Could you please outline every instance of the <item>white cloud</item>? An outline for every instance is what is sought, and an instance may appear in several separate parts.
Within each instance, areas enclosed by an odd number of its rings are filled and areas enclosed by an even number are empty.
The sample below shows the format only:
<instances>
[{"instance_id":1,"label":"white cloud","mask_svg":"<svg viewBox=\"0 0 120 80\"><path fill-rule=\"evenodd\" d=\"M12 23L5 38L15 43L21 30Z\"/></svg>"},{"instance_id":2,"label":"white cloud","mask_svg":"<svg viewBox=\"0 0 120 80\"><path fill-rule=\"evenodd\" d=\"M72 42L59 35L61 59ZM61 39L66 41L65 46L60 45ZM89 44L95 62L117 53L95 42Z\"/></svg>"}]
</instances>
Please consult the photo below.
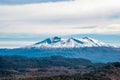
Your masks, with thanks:
<instances>
[{"instance_id":1,"label":"white cloud","mask_svg":"<svg viewBox=\"0 0 120 80\"><path fill-rule=\"evenodd\" d=\"M120 21L119 17L117 20L116 18L112 19L110 17L114 15L119 15L120 13L120 1L118 0L76 0L74 1L57 2L55 3L51 2L47 3L31 4L23 5L0 5L0 33L17 33L36 34L68 34L87 33L91 33L110 34L120 34ZM84 26L93 26L96 25L96 27L83 29ZM79 27L79 29L76 29L76 27Z\"/></svg>"}]
</instances>

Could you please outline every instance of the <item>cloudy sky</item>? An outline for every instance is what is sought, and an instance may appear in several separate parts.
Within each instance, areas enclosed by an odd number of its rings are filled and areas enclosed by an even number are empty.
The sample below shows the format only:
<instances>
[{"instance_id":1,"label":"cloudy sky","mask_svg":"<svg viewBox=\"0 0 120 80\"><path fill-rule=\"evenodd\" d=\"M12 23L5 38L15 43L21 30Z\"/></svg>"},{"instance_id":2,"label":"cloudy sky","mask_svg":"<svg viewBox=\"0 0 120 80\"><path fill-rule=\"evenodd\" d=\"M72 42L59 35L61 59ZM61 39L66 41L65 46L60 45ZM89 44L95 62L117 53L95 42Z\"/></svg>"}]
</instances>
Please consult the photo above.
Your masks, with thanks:
<instances>
[{"instance_id":1,"label":"cloudy sky","mask_svg":"<svg viewBox=\"0 0 120 80\"><path fill-rule=\"evenodd\" d=\"M47 37L56 35L65 36L69 35L69 36L73 35L77 35L77 37L85 35L97 38L103 41L114 44L120 45L120 0L0 0L0 46L1 48L8 47L18 47L26 45L32 44L35 42Z\"/></svg>"}]
</instances>

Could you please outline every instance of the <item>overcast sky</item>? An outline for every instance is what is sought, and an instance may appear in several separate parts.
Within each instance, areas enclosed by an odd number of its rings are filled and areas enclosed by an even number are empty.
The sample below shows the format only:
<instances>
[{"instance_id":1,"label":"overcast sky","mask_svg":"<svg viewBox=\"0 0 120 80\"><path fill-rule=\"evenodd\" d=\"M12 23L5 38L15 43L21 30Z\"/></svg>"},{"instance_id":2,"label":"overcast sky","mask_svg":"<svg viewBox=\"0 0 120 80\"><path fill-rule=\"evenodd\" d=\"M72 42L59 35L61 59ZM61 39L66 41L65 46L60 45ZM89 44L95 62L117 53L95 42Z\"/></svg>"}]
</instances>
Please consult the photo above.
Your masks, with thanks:
<instances>
[{"instance_id":1,"label":"overcast sky","mask_svg":"<svg viewBox=\"0 0 120 80\"><path fill-rule=\"evenodd\" d=\"M15 35L17 35L17 37L26 37L25 35L30 35L28 36L37 35L49 35L64 35L83 34L92 34L111 35L120 35L120 0L0 0L0 44L1 42L0 46L7 46L8 43L10 45L16 42L13 41L13 42L6 41L8 42L2 42L3 40L3 38L11 37L16 37ZM28 45L30 43L32 43L27 41ZM120 38L118 39L119 41L120 39ZM24 41L23 44L25 43Z\"/></svg>"}]
</instances>

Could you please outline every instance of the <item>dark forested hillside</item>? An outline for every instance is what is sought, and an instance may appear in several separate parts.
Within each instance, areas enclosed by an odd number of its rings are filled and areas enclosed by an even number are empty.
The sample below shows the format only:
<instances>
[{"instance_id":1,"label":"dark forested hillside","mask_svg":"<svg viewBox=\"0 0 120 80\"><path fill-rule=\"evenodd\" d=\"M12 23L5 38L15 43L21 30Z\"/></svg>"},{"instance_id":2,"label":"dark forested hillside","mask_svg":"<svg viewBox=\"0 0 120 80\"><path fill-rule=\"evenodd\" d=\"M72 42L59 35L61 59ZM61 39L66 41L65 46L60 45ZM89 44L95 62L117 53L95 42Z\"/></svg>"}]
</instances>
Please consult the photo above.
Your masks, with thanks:
<instances>
[{"instance_id":1,"label":"dark forested hillside","mask_svg":"<svg viewBox=\"0 0 120 80\"><path fill-rule=\"evenodd\" d=\"M94 64L90 62L92 61L90 61L85 59L79 58L67 58L60 56L55 56L40 58L36 58L32 57L34 58L19 56L0 56L0 68L3 69L1 68L6 69L12 69L16 68L14 69L21 68L43 68L47 67L56 66L56 67L58 66L62 66L72 68L79 67L80 65L85 66L90 66Z\"/></svg>"},{"instance_id":2,"label":"dark forested hillside","mask_svg":"<svg viewBox=\"0 0 120 80\"><path fill-rule=\"evenodd\" d=\"M105 64L101 63L93 63L90 61L85 59L79 58L67 58L60 56L55 56L40 58L17 56L0 56L0 80L5 80L3 79L10 80L119 80L120 76L120 62L110 63Z\"/></svg>"},{"instance_id":3,"label":"dark forested hillside","mask_svg":"<svg viewBox=\"0 0 120 80\"><path fill-rule=\"evenodd\" d=\"M115 62L117 63L111 63L105 64L107 65L103 67L98 70L90 72L91 73L82 74L84 75L78 74L70 76L63 76L65 75L58 76L48 77L44 77L30 78L27 79L27 78L24 80L120 80L120 62Z\"/></svg>"},{"instance_id":4,"label":"dark forested hillside","mask_svg":"<svg viewBox=\"0 0 120 80\"><path fill-rule=\"evenodd\" d=\"M38 76L40 77L47 76L64 75L72 75L77 73L82 74L87 73L91 71L95 70L103 66L105 64L99 63L93 63L90 61L85 59L79 58L67 58L60 56L55 56L40 58L31 57L15 56L0 56L0 76L3 77L7 77L5 78L10 77L16 76L19 77L17 76L26 77L34 77Z\"/></svg>"}]
</instances>

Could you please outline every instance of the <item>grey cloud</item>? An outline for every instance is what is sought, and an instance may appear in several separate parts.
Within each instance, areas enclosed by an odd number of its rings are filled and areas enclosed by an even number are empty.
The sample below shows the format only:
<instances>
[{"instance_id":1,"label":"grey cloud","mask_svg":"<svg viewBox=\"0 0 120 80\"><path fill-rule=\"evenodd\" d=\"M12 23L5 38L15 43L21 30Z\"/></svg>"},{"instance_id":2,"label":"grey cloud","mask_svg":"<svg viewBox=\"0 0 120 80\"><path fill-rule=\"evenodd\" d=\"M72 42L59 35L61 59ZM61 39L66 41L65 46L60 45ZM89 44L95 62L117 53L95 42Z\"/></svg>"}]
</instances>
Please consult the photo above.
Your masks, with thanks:
<instances>
[{"instance_id":1,"label":"grey cloud","mask_svg":"<svg viewBox=\"0 0 120 80\"><path fill-rule=\"evenodd\" d=\"M77 27L73 27L73 29L91 29L99 27L95 25L96 26L92 25L94 26L85 26Z\"/></svg>"}]
</instances>

